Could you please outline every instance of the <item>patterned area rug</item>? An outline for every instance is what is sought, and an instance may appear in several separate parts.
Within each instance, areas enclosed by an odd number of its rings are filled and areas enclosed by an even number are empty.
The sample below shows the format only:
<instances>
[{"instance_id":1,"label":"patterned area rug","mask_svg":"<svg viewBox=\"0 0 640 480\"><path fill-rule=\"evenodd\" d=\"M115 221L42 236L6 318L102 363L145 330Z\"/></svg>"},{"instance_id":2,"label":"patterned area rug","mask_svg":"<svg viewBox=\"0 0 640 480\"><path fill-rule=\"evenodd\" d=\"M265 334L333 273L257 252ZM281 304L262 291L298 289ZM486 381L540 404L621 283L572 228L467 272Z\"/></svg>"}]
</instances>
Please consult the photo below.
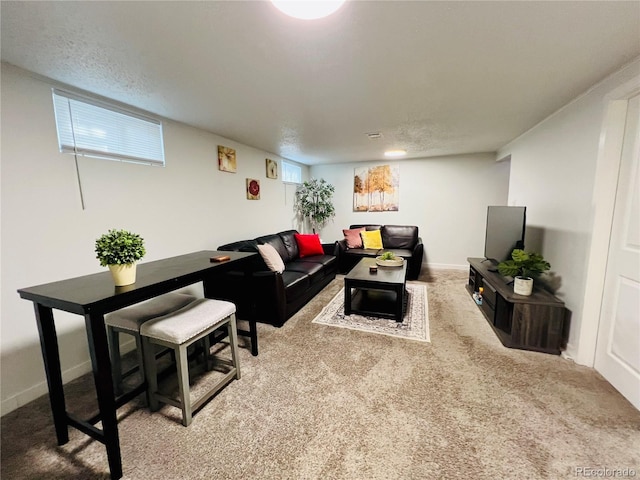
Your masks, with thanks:
<instances>
[{"instance_id":1,"label":"patterned area rug","mask_svg":"<svg viewBox=\"0 0 640 480\"><path fill-rule=\"evenodd\" d=\"M430 342L428 315L427 290L424 284L407 284L408 299L406 312L402 323L396 322L395 320L354 314L344 315L344 287L312 322L314 323L375 333L424 342Z\"/></svg>"}]
</instances>

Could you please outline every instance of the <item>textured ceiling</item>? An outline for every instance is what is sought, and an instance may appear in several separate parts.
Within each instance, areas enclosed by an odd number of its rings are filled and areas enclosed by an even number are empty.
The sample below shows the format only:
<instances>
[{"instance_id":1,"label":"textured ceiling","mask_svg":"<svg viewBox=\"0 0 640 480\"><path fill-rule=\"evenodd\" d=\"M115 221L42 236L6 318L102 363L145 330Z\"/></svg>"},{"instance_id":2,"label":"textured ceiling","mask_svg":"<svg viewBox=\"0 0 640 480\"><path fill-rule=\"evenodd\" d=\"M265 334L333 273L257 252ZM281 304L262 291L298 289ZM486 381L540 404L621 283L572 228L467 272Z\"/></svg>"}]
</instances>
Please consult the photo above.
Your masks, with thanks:
<instances>
[{"instance_id":1,"label":"textured ceiling","mask_svg":"<svg viewBox=\"0 0 640 480\"><path fill-rule=\"evenodd\" d=\"M290 19L266 2L235 1L215 2L1 2L1 60L71 85L305 164L381 160L385 149L405 148L408 158L495 151L610 74L640 55L640 2L611 2L351 1L329 18L312 21ZM369 140L367 132L381 132L381 139Z\"/></svg>"}]
</instances>

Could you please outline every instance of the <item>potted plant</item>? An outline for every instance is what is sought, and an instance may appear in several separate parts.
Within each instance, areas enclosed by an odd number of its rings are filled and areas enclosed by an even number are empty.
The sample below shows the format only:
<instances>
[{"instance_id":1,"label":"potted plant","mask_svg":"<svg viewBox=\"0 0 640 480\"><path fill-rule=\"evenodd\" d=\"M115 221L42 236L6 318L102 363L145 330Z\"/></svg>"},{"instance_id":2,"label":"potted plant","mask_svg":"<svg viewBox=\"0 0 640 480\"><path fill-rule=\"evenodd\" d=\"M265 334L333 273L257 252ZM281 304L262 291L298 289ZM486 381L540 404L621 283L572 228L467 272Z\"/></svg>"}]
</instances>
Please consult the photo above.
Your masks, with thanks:
<instances>
[{"instance_id":1,"label":"potted plant","mask_svg":"<svg viewBox=\"0 0 640 480\"><path fill-rule=\"evenodd\" d=\"M402 266L404 259L401 257L396 256L393 252L387 251L381 255L376 257L376 263L381 266Z\"/></svg>"},{"instance_id":2,"label":"potted plant","mask_svg":"<svg viewBox=\"0 0 640 480\"><path fill-rule=\"evenodd\" d=\"M332 196L335 190L334 186L330 184L323 179L311 179L310 181L306 181L298 187L295 193L295 200L294 207L298 214L304 218L308 219L314 234L318 230L325 226L329 219L335 216L335 209L332 202Z\"/></svg>"},{"instance_id":3,"label":"potted plant","mask_svg":"<svg viewBox=\"0 0 640 480\"><path fill-rule=\"evenodd\" d=\"M514 277L514 293L527 296L531 295L533 288L533 284L534 278L550 269L550 265L539 253L529 252L519 249L514 249L512 253L512 259L498 263L498 270L501 275Z\"/></svg>"},{"instance_id":4,"label":"potted plant","mask_svg":"<svg viewBox=\"0 0 640 480\"><path fill-rule=\"evenodd\" d=\"M96 257L100 262L100 266L108 266L113 276L114 280L116 286L120 286L129 285L135 283L136 277L136 262L142 258L146 252L144 245L144 240L137 234L124 230L111 229L96 240L95 247Z\"/></svg>"}]
</instances>

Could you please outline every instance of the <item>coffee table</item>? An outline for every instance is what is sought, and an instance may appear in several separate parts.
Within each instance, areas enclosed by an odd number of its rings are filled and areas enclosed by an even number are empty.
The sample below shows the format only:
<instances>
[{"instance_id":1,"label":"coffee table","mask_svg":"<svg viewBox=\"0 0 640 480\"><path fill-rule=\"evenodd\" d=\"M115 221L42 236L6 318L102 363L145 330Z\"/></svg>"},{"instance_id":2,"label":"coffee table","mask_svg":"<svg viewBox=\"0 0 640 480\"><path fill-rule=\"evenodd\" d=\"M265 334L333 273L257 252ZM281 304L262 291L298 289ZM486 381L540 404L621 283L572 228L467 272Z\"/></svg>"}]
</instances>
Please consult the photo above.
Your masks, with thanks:
<instances>
[{"instance_id":1,"label":"coffee table","mask_svg":"<svg viewBox=\"0 0 640 480\"><path fill-rule=\"evenodd\" d=\"M369 266L376 265L375 258L363 258L345 277L345 303L344 312L346 316L354 313L391 319L402 322L406 306L407 295L406 290L406 277L407 261L403 262L403 266L393 267L386 267L378 266L377 273L370 273Z\"/></svg>"}]
</instances>

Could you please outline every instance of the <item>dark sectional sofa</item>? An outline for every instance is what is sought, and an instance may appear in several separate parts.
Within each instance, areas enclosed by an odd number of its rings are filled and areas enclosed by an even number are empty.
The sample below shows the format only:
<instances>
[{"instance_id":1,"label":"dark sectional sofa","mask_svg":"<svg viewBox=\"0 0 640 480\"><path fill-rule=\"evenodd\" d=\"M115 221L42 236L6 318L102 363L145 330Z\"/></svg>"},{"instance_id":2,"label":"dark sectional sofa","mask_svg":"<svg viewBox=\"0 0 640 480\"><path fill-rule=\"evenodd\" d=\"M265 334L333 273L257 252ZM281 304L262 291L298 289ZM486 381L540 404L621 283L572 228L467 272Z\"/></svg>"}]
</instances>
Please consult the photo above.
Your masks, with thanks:
<instances>
[{"instance_id":1,"label":"dark sectional sofa","mask_svg":"<svg viewBox=\"0 0 640 480\"><path fill-rule=\"evenodd\" d=\"M347 248L346 240L337 241L335 251L338 257L339 271L346 274L363 258L374 258L387 251L391 251L396 255L405 258L407 262L407 279L416 280L420 274L424 252L424 247L416 226L394 225L351 225L350 229L364 228L368 231L380 230L384 249Z\"/></svg>"},{"instance_id":2,"label":"dark sectional sofa","mask_svg":"<svg viewBox=\"0 0 640 480\"><path fill-rule=\"evenodd\" d=\"M269 244L273 246L284 262L285 270L281 273L270 271L260 255L256 255L251 266L246 271L234 271L223 273L216 283L216 297L226 299L236 304L238 318L262 322L280 326L334 279L337 272L338 264L333 245L322 255L316 255L300 258L298 245L295 238L296 230L288 230L273 234L261 236L254 239L239 241L219 246L218 251L258 252L257 244Z\"/></svg>"}]
</instances>

